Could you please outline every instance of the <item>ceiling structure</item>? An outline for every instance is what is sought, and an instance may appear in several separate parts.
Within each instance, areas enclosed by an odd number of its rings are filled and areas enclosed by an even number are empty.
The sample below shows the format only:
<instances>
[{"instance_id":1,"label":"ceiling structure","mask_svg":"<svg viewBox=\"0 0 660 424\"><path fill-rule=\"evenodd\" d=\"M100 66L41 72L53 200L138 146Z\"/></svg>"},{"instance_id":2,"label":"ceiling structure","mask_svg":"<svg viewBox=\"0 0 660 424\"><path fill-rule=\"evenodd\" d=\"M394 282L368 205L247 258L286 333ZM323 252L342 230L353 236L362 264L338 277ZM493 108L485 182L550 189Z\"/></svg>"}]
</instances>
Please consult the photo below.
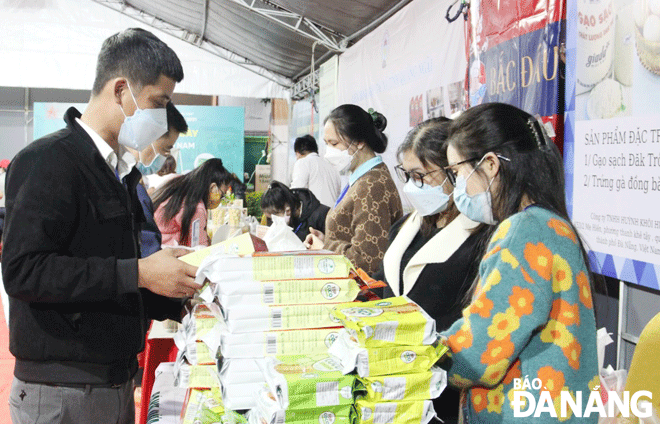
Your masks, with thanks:
<instances>
[{"instance_id":1,"label":"ceiling structure","mask_svg":"<svg viewBox=\"0 0 660 424\"><path fill-rule=\"evenodd\" d=\"M412 0L142 0L93 0L178 37L201 48L292 89L292 96L316 86L318 80L311 71L313 56L316 67L334 54L340 53L399 10Z\"/></svg>"}]
</instances>

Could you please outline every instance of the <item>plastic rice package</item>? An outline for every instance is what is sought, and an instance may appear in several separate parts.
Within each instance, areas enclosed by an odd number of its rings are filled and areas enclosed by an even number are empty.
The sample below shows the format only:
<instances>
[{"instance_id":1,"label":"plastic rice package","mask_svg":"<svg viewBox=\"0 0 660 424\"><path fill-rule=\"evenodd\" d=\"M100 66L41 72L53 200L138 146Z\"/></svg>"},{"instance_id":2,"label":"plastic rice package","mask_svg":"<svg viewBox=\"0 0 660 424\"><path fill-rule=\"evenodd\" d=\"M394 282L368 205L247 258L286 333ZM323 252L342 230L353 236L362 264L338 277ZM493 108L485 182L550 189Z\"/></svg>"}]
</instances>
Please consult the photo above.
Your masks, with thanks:
<instances>
[{"instance_id":1,"label":"plastic rice package","mask_svg":"<svg viewBox=\"0 0 660 424\"><path fill-rule=\"evenodd\" d=\"M263 390L258 395L256 408L249 411L248 416L249 423L254 424L357 424L357 415L354 409L354 405L347 405L329 406L311 409L283 409L268 390Z\"/></svg>"},{"instance_id":2,"label":"plastic rice package","mask_svg":"<svg viewBox=\"0 0 660 424\"><path fill-rule=\"evenodd\" d=\"M183 333L185 340L202 341L206 335L214 329L218 323L223 321L223 317L219 305L212 303L204 303L195 305L191 313L187 314L182 320L182 327L179 331Z\"/></svg>"},{"instance_id":3,"label":"plastic rice package","mask_svg":"<svg viewBox=\"0 0 660 424\"><path fill-rule=\"evenodd\" d=\"M342 278L338 279L319 279L267 281L245 281L240 284L232 283L216 284L216 294L222 307L230 308L234 306L247 304L256 305L281 305L333 303L350 302L356 299L360 291L358 284L353 279Z\"/></svg>"},{"instance_id":4,"label":"plastic rice package","mask_svg":"<svg viewBox=\"0 0 660 424\"><path fill-rule=\"evenodd\" d=\"M354 393L358 383L355 375L344 375L340 370L340 363L326 354L313 356L285 356L265 358L265 364L264 373L269 390L280 406L284 409L313 409L321 407L343 405L352 405L354 401Z\"/></svg>"},{"instance_id":5,"label":"plastic rice package","mask_svg":"<svg viewBox=\"0 0 660 424\"><path fill-rule=\"evenodd\" d=\"M331 327L338 325L331 318L330 314L333 304L316 304L314 305L280 305L276 306L242 305L223 309L223 314L228 330L232 333L258 332L274 330L299 329L324 328Z\"/></svg>"},{"instance_id":6,"label":"plastic rice package","mask_svg":"<svg viewBox=\"0 0 660 424\"><path fill-rule=\"evenodd\" d=\"M319 279L348 278L352 267L350 261L342 255L327 251L298 251L294 252L274 253L256 253L251 256L242 257L230 256L214 252L204 259L198 269L196 280L200 285L207 279L212 283L306 279Z\"/></svg>"},{"instance_id":7,"label":"plastic rice package","mask_svg":"<svg viewBox=\"0 0 660 424\"><path fill-rule=\"evenodd\" d=\"M352 331L362 346L367 347L377 347L393 345L431 345L437 341L436 322L418 305L405 296L396 297L360 303L355 302L336 305L332 312L333 316L341 321L344 326Z\"/></svg>"},{"instance_id":8,"label":"plastic rice package","mask_svg":"<svg viewBox=\"0 0 660 424\"><path fill-rule=\"evenodd\" d=\"M292 355L325 353L330 345L337 339L340 327L333 327L329 328L308 329L304 331L288 330L234 334L225 329L221 334L220 351L223 358L237 358L260 357L278 355Z\"/></svg>"},{"instance_id":9,"label":"plastic rice package","mask_svg":"<svg viewBox=\"0 0 660 424\"><path fill-rule=\"evenodd\" d=\"M432 400L407 401L395 402L371 402L363 399L356 402L355 408L358 412L360 424L428 424L436 415Z\"/></svg>"},{"instance_id":10,"label":"plastic rice package","mask_svg":"<svg viewBox=\"0 0 660 424\"><path fill-rule=\"evenodd\" d=\"M225 407L232 410L246 410L254 408L256 405L256 395L264 386L264 382L258 382L256 383L239 383L221 384L222 393L222 397Z\"/></svg>"},{"instance_id":11,"label":"plastic rice package","mask_svg":"<svg viewBox=\"0 0 660 424\"><path fill-rule=\"evenodd\" d=\"M412 346L394 345L370 348L361 347L355 338L344 329L341 329L338 337L328 350L328 353L339 359L343 373L349 373L356 370L360 377L381 376L385 375L420 372L429 370L448 349L442 345L435 346L425 345Z\"/></svg>"},{"instance_id":12,"label":"plastic rice package","mask_svg":"<svg viewBox=\"0 0 660 424\"><path fill-rule=\"evenodd\" d=\"M266 359L262 358L221 358L219 365L219 376L221 384L226 385L237 383L258 383L265 384L266 380L262 370L265 364L259 365Z\"/></svg>"},{"instance_id":13,"label":"plastic rice package","mask_svg":"<svg viewBox=\"0 0 660 424\"><path fill-rule=\"evenodd\" d=\"M407 374L368 377L359 379L367 394L362 398L372 402L393 401L405 401L434 399L440 396L447 386L447 376L446 371L438 367L432 367L429 371Z\"/></svg>"},{"instance_id":14,"label":"plastic rice package","mask_svg":"<svg viewBox=\"0 0 660 424\"><path fill-rule=\"evenodd\" d=\"M210 389L189 389L186 395L181 415L181 424L240 424L247 423L247 419L241 415L233 411L225 409L222 400L221 393L219 388L214 388Z\"/></svg>"},{"instance_id":15,"label":"plastic rice package","mask_svg":"<svg viewBox=\"0 0 660 424\"><path fill-rule=\"evenodd\" d=\"M175 387L204 388L209 388L220 387L219 377L217 367L216 365L192 365L184 363L181 360L179 355L174 367L175 381Z\"/></svg>"}]
</instances>

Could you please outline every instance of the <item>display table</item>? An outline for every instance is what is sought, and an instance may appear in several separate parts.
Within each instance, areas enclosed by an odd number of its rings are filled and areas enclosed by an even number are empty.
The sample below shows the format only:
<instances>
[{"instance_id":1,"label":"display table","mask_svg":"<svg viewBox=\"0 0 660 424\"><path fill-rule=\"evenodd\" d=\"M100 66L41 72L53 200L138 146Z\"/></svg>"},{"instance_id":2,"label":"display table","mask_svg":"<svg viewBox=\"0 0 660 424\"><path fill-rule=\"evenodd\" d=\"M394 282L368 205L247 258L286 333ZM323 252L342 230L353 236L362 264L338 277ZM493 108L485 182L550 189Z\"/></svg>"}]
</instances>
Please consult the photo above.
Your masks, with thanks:
<instances>
[{"instance_id":1,"label":"display table","mask_svg":"<svg viewBox=\"0 0 660 424\"><path fill-rule=\"evenodd\" d=\"M174 362L164 362L159 364L155 371L155 375L151 398L144 398L142 405L148 405L148 413L144 415L145 419L141 421L147 421L151 424L178 424L186 395L187 389L174 387Z\"/></svg>"},{"instance_id":2,"label":"display table","mask_svg":"<svg viewBox=\"0 0 660 424\"><path fill-rule=\"evenodd\" d=\"M169 331L160 321L153 321L147 336L144 354L144 367L142 381L142 401L140 407L139 424L146 424L149 408L152 390L153 389L156 370L161 363L175 361L176 357L177 351L173 338L177 331ZM173 377L170 385L173 386Z\"/></svg>"}]
</instances>

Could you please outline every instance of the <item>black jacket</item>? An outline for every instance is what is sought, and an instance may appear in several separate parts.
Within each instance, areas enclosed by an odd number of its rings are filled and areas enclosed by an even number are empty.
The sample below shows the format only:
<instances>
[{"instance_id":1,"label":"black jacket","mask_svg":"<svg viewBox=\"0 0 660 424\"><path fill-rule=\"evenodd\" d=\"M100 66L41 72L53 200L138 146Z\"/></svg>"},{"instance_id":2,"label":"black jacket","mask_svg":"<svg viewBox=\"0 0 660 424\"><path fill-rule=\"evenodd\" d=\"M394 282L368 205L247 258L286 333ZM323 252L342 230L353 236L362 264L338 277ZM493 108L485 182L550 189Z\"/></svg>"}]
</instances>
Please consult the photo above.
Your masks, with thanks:
<instances>
[{"instance_id":1,"label":"black jacket","mask_svg":"<svg viewBox=\"0 0 660 424\"><path fill-rule=\"evenodd\" d=\"M24 381L41 383L102 385L123 383L132 377L137 368L136 356L143 348L149 317L160 319L175 317L180 309L181 303L138 288L138 232L143 216L135 188L141 174L135 169L120 182L101 156L90 137L75 120L81 113L70 107L65 116L67 127L30 144L13 159L6 180L6 213L2 270L5 287L10 299L10 351L16 357L15 376Z\"/></svg>"},{"instance_id":2,"label":"black jacket","mask_svg":"<svg viewBox=\"0 0 660 424\"><path fill-rule=\"evenodd\" d=\"M297 188L290 190L302 201L302 206L301 215L297 222L293 223L294 227L294 232L303 242L309 233L309 228L311 227L325 233L325 222L326 216L330 209L328 206L321 204L315 196L310 190L302 188Z\"/></svg>"}]
</instances>

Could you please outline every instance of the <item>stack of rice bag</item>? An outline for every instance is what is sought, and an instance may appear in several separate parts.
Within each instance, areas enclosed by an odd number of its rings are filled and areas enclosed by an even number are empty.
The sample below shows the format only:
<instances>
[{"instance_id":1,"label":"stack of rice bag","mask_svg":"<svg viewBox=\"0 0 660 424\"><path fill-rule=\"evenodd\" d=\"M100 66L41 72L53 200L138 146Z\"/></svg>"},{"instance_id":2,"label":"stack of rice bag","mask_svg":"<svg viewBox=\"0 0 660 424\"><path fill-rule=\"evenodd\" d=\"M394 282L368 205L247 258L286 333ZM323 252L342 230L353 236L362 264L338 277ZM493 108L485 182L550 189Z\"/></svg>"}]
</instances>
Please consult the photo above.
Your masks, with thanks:
<instances>
[{"instance_id":1,"label":"stack of rice bag","mask_svg":"<svg viewBox=\"0 0 660 424\"><path fill-rule=\"evenodd\" d=\"M243 424L247 423L246 418L239 414L233 411L225 409L222 402L221 393L219 388L205 389L196 389L192 388L188 389L181 414L181 424Z\"/></svg>"},{"instance_id":2,"label":"stack of rice bag","mask_svg":"<svg viewBox=\"0 0 660 424\"><path fill-rule=\"evenodd\" d=\"M306 424L329 423L352 423L355 417L354 408L356 391L359 385L355 375L343 375L338 362L326 354L317 355L284 356L265 359L264 374L268 383L258 394L256 407L248 413L250 423Z\"/></svg>"},{"instance_id":3,"label":"stack of rice bag","mask_svg":"<svg viewBox=\"0 0 660 424\"><path fill-rule=\"evenodd\" d=\"M250 409L256 406L256 394L267 380L258 372L265 367L264 358L279 355L292 355L326 353L328 345L335 340L339 329L339 324L331 320L330 311L335 304L355 300L360 290L356 282L350 278L351 264L344 256L328 252L293 252L289 253L257 253L251 256L241 257L212 254L203 261L198 271L198 282L209 281L207 288L201 293L205 301L218 300L223 323L218 332L221 359L219 376L225 407L236 410Z\"/></svg>"},{"instance_id":4,"label":"stack of rice bag","mask_svg":"<svg viewBox=\"0 0 660 424\"><path fill-rule=\"evenodd\" d=\"M343 373L355 372L367 393L355 402L358 423L371 424L404 423L427 424L435 415L431 399L437 398L446 386L446 372L433 366L448 349L439 344L434 320L415 303L403 296L361 303L349 303L335 306L332 313L344 326L337 339L329 349L329 353L338 359Z\"/></svg>"}]
</instances>

